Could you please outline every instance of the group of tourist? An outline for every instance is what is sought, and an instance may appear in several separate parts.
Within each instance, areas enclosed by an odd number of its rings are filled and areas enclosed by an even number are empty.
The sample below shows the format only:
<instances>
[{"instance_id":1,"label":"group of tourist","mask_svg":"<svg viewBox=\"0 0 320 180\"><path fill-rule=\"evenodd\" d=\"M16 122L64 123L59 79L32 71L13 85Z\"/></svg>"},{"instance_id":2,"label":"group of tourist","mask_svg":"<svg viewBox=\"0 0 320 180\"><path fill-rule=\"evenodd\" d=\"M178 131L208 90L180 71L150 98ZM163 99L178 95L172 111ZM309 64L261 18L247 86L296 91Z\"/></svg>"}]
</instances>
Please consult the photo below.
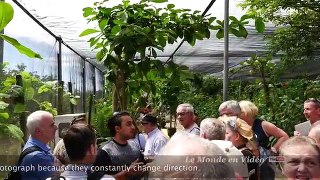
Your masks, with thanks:
<instances>
[{"instance_id":1,"label":"group of tourist","mask_svg":"<svg viewBox=\"0 0 320 180\"><path fill-rule=\"evenodd\" d=\"M112 137L100 147L96 144L96 132L87 122L85 117L79 117L72 121L70 128L64 130L63 139L58 142L52 155L50 148L47 144L55 138L56 127L52 114L45 111L37 111L30 114L27 119L27 126L30 136L23 149L21 160L18 165L23 166L30 166L35 168L31 171L20 171L21 179L45 179L50 178L77 179L126 179L179 178L216 179L274 179L278 177L277 170L278 163L283 176L290 179L320 179L320 102L315 99L310 99L304 102L304 115L311 125L311 129L308 136L303 136L301 132L294 132L294 137L289 138L286 132L275 125L258 117L258 107L250 101L237 101L231 100L222 103L219 108L220 117L203 119L198 127L193 105L187 103L181 104L176 108L176 117L184 130L176 132L170 139L157 126L158 121L151 111L144 113L141 117L142 134L135 121L128 112L116 112L107 122L107 127ZM276 143L270 144L270 137L276 138Z\"/></svg>"}]
</instances>

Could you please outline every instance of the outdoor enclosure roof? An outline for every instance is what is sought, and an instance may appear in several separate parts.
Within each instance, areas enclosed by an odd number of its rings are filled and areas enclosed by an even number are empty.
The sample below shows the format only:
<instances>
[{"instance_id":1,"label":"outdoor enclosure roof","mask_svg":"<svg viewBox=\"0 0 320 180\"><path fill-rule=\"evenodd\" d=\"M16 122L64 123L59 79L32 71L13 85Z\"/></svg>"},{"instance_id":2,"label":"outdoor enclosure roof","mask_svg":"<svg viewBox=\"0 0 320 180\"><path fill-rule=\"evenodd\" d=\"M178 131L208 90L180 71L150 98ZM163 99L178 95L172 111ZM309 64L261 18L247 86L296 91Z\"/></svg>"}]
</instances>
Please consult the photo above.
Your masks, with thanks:
<instances>
[{"instance_id":1,"label":"outdoor enclosure roof","mask_svg":"<svg viewBox=\"0 0 320 180\"><path fill-rule=\"evenodd\" d=\"M47 28L57 36L61 36L63 41L82 56L89 59L98 66L103 69L103 65L95 62L95 52L91 49L87 41L90 37L79 37L79 34L85 29L94 27L94 24L88 24L86 19L82 15L82 9L85 7L92 7L95 1L89 0L17 0L25 9ZM193 71L202 72L222 77L223 64L224 44L223 39L220 40L215 37L216 32L212 31L210 39L206 39L201 41L197 41L194 47L185 42L174 55L173 59L176 63L186 65ZM257 33L252 25L247 27L249 34L247 38L238 38L230 35L229 42L229 67L235 67L242 61L246 60L252 55L256 53L260 54L266 51L265 42L263 38L265 34L271 34L275 28L268 23L264 34ZM210 2L210 0L169 0L169 3L175 4L177 8L188 8L188 9L204 11ZM222 20L224 15L224 0L217 0L207 13ZM179 44L179 42L167 46L164 52L158 51L159 60L167 61ZM240 9L237 4L242 1L236 0L230 1L230 10L229 14L238 18L242 16L245 12ZM111 7L120 3L120 0L111 0L105 4ZM17 31L21 31L21 36L26 33L37 33L35 32L27 32L17 29ZM16 4L6 1L13 5ZM132 0L130 2L138 2Z\"/></svg>"}]
</instances>

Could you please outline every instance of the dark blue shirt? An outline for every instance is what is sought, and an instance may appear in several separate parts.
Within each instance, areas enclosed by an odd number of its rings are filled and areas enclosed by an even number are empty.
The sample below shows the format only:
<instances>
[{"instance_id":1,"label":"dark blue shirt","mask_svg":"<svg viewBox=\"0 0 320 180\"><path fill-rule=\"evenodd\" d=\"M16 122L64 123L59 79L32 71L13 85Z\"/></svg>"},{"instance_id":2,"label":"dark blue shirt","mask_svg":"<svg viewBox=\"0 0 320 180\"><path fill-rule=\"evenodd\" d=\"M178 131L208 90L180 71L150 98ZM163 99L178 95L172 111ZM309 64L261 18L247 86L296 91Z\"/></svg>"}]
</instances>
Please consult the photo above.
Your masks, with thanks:
<instances>
[{"instance_id":1,"label":"dark blue shirt","mask_svg":"<svg viewBox=\"0 0 320 180\"><path fill-rule=\"evenodd\" d=\"M50 147L42 142L30 136L23 149L24 150L29 147L33 146L37 146L43 150L41 151L36 151L29 154L24 157L21 166L28 167L33 171L31 171L25 172L27 171L21 171L22 179L45 179L52 176L55 171L54 162L54 157L51 152Z\"/></svg>"}]
</instances>

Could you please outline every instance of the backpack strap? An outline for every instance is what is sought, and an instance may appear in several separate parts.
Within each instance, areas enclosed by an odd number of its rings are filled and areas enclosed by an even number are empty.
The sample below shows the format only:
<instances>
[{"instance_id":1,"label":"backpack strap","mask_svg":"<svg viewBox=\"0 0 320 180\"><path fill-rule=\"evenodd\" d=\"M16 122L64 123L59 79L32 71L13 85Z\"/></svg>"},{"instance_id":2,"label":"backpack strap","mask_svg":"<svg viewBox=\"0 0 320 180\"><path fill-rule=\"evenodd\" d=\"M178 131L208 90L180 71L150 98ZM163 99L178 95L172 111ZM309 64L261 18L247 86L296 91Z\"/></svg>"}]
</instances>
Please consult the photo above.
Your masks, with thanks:
<instances>
[{"instance_id":1,"label":"backpack strap","mask_svg":"<svg viewBox=\"0 0 320 180\"><path fill-rule=\"evenodd\" d=\"M16 166L20 166L24 157L29 154L36 151L43 151L42 149L37 146L32 146L27 148L23 151L22 151L19 157L19 159L16 165ZM15 180L22 179L21 176L20 172L18 171L14 171L12 169L4 179L7 180Z\"/></svg>"},{"instance_id":2,"label":"backpack strap","mask_svg":"<svg viewBox=\"0 0 320 180\"><path fill-rule=\"evenodd\" d=\"M22 151L19 157L19 159L17 165L19 166L22 162L24 157L29 154L36 151L43 151L40 147L36 146L33 146L29 147Z\"/></svg>"}]
</instances>

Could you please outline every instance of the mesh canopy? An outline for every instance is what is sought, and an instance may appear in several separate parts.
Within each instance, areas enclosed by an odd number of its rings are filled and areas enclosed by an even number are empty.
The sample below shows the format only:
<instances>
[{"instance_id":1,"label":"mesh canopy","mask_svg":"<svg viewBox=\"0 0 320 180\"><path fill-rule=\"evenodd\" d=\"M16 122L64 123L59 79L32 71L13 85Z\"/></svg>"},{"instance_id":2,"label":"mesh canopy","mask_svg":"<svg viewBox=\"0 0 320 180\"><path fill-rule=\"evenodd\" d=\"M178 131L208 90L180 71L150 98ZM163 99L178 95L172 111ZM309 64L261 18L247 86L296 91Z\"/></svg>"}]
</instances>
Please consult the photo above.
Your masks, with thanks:
<instances>
[{"instance_id":1,"label":"mesh canopy","mask_svg":"<svg viewBox=\"0 0 320 180\"><path fill-rule=\"evenodd\" d=\"M89 0L77 1L79 0L57 0L53 1L45 0L18 0L19 3L47 28L57 36L61 36L63 41L85 58L90 58L90 61L102 69L103 65L94 61L96 53L89 46L87 41L90 37L79 37L79 34L85 29L94 27L94 24L88 24L86 19L82 15L82 9L85 7L93 7L93 1ZM174 55L173 60L179 64L187 65L192 70L217 75L223 70L223 54L224 44L223 39L219 40L215 37L216 32L212 31L210 39L206 39L201 41L197 41L194 47L185 42ZM245 60L253 54L258 53L263 53L265 50L265 43L263 40L263 34L259 34L255 31L253 26L247 27L249 34L246 39L230 36L229 45L229 67L233 67ZM173 3L178 8L183 8L204 11L210 2L210 0L201 0L201 4L198 0L169 0L169 3ZM224 0L217 0L207 13L222 20L224 15ZM163 52L157 52L160 60L167 61L180 42L167 46ZM230 16L240 17L245 13L236 5L241 1L230 1ZM21 32L15 32L16 36L18 34L22 36L27 33L38 34L37 30L30 30L33 32L26 32L21 29ZM111 7L120 3L118 0L112 0L107 2L107 6ZM265 35L270 33L275 29L268 25ZM133 0L130 2L138 2Z\"/></svg>"}]
</instances>

